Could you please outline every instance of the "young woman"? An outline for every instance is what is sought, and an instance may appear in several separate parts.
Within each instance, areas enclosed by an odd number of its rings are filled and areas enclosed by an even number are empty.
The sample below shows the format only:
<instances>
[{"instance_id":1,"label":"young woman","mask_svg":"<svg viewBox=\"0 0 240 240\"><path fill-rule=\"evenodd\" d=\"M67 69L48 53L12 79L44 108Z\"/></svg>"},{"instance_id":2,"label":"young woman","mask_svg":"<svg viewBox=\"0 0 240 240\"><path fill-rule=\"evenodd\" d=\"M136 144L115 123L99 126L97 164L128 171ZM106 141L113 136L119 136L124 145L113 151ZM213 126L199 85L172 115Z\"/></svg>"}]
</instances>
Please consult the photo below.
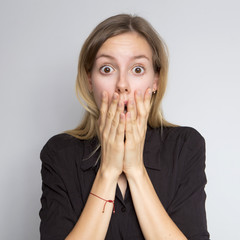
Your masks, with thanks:
<instances>
[{"instance_id":1,"label":"young woman","mask_svg":"<svg viewBox=\"0 0 240 240\"><path fill-rule=\"evenodd\" d=\"M80 54L76 87L81 101L86 109L86 113L81 123L76 129L54 136L49 140L41 151L43 191L41 200L42 206L40 213L41 220L40 231L42 240L122 239L179 240L189 239L194 240L209 240L209 235L207 229L205 209L205 193L204 188L206 183L205 168L205 143L203 137L193 128L175 126L164 120L160 108L160 104L166 88L168 65L167 53L165 44L148 22L142 18L125 14L121 14L107 19L98 25L86 40Z\"/></svg>"}]
</instances>

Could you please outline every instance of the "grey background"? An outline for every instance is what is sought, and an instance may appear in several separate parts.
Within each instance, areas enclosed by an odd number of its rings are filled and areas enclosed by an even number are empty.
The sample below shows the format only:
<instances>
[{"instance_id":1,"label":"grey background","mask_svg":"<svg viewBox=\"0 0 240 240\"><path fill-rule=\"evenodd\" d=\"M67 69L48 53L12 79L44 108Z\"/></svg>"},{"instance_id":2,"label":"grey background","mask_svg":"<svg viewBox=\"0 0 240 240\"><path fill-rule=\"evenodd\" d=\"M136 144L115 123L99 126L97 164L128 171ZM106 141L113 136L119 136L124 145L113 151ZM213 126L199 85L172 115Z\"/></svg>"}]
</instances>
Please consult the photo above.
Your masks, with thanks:
<instances>
[{"instance_id":1,"label":"grey background","mask_svg":"<svg viewBox=\"0 0 240 240\"><path fill-rule=\"evenodd\" d=\"M75 96L75 84L78 56L82 43L96 24L107 17L122 12L139 14L149 20L167 42L170 52L170 69L168 90L163 103L165 115L168 120L177 124L195 127L205 137L207 144L207 208L208 224L212 239L224 240L229 239L240 239L239 229L240 201L239 185L240 181L239 126L240 119L239 108L240 98L238 93L240 89L239 77L240 35L239 29L240 17L240 6L238 1L203 0L199 1L190 0L174 1L159 0L137 1L122 0L118 1L77 1L45 0L39 1L31 0L0 0L0 119L1 123L0 154L0 184L1 193L0 204L1 208L0 219L0 239L18 239L22 240L39 239L39 216L41 189L40 162L39 153L46 141L53 135L76 126L79 122L83 111Z\"/></svg>"}]
</instances>

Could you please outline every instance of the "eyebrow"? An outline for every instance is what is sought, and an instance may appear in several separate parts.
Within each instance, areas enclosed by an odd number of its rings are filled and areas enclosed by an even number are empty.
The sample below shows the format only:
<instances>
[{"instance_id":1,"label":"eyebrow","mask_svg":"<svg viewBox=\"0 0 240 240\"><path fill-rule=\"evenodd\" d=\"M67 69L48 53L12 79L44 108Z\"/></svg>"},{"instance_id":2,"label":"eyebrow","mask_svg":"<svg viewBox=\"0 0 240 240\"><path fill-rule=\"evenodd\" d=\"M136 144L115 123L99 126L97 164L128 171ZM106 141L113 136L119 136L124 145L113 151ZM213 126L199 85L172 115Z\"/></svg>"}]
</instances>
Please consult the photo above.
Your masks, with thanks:
<instances>
[{"instance_id":1,"label":"eyebrow","mask_svg":"<svg viewBox=\"0 0 240 240\"><path fill-rule=\"evenodd\" d=\"M102 57L108 58L114 60L116 59L113 57L113 56L105 54L102 54L98 56L97 55L96 60ZM139 59L144 58L148 60L149 62L150 60L147 56L143 55L136 55L138 56L133 56L132 59Z\"/></svg>"}]
</instances>

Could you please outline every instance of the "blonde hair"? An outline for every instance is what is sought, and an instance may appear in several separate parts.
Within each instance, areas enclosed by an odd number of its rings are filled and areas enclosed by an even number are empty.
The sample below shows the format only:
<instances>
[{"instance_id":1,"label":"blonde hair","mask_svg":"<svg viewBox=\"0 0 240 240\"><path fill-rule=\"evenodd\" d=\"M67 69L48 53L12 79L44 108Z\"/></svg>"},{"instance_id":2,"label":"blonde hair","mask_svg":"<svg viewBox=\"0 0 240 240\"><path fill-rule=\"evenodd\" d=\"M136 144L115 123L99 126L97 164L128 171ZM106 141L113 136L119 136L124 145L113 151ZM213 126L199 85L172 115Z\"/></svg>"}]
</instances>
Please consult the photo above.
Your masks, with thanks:
<instances>
[{"instance_id":1,"label":"blonde hair","mask_svg":"<svg viewBox=\"0 0 240 240\"><path fill-rule=\"evenodd\" d=\"M85 109L86 111L84 116L79 126L72 130L65 131L65 132L79 139L89 139L98 135L97 119L99 118L99 110L95 102L93 95L89 92L88 85L88 75L91 71L98 51L102 45L108 38L128 32L136 32L146 39L152 49L153 55L153 67L155 72L159 74L158 88L156 94L152 94L150 113L148 119L148 125L154 128L168 126L175 126L164 119L161 108L161 103L166 89L168 70L168 52L167 47L163 40L149 23L144 19L138 16L134 16L126 14L118 14L120 15L113 16L105 20L98 25L95 28L86 40L80 53L78 67L78 72L76 82L76 93L79 100Z\"/></svg>"}]
</instances>

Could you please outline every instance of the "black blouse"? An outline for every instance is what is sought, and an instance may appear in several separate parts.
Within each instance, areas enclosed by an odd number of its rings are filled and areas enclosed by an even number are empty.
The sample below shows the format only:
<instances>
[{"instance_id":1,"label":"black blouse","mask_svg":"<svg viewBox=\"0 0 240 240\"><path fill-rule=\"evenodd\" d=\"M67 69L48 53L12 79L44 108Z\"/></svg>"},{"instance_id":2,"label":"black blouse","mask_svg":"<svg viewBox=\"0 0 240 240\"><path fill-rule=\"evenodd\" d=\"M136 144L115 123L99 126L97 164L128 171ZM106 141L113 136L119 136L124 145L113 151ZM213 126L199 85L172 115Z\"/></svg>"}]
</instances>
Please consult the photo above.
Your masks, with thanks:
<instances>
[{"instance_id":1,"label":"black blouse","mask_svg":"<svg viewBox=\"0 0 240 240\"><path fill-rule=\"evenodd\" d=\"M143 157L145 166L157 194L160 200L170 217L189 240L209 240L209 234L207 228L205 208L205 203L206 195L204 189L206 183L205 166L205 143L204 139L195 129L187 127L169 127L161 129L159 128L153 129L148 127L145 141ZM42 194L41 201L42 207L39 213L41 220L40 228L41 240L63 240L71 231L80 216L86 202L100 164L95 164L100 153L100 149L91 156L98 143L97 137L90 140L80 140L66 134L60 134L51 138L42 149L41 153L42 167L41 171L42 177ZM134 208L129 187L128 185L124 200L118 186L117 185L115 200L115 207L116 213L112 215L105 240L118 240L122 239L131 240L137 240L144 239Z\"/></svg>"}]
</instances>

